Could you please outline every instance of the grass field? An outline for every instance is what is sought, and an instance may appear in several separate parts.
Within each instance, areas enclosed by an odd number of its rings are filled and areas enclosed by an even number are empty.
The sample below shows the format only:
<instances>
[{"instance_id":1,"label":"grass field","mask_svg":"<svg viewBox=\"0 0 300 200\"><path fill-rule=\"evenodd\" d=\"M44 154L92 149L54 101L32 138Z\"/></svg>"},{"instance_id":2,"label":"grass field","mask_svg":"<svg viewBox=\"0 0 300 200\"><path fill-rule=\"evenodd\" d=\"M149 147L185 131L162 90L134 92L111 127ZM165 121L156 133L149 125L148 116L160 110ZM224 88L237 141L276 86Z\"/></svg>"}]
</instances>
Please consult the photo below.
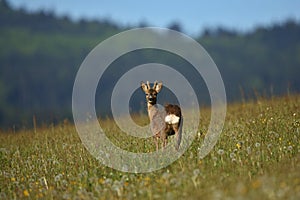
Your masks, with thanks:
<instances>
[{"instance_id":1,"label":"grass field","mask_svg":"<svg viewBox=\"0 0 300 200\"><path fill-rule=\"evenodd\" d=\"M152 173L140 174L123 173L102 165L84 148L74 127L71 123L63 122L59 125L40 128L33 130L24 130L16 133L6 132L0 132L0 199L300 199L300 96L291 96L287 97L275 98L267 100L262 99L242 104L232 104L228 106L225 125L219 141L209 155L202 159L198 159L197 150L203 140L210 118L209 109L201 109L201 124L196 138L191 146L183 156L168 167ZM154 150L154 143L143 141L143 145L136 145L141 151ZM125 137L120 142L120 146L132 142ZM145 123L148 118L142 117L139 123Z\"/></svg>"}]
</instances>

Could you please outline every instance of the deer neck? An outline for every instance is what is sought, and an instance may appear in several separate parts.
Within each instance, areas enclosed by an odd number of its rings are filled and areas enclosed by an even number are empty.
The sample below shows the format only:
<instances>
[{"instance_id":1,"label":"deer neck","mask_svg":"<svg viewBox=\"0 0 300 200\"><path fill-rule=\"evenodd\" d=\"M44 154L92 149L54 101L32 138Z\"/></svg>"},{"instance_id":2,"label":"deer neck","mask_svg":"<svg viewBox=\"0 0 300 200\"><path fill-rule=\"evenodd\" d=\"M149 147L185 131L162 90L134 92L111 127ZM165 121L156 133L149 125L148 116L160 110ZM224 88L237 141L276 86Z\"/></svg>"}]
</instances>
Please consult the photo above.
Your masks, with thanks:
<instances>
[{"instance_id":1,"label":"deer neck","mask_svg":"<svg viewBox=\"0 0 300 200\"><path fill-rule=\"evenodd\" d=\"M151 109L152 109L155 104L153 104L147 103L147 107L148 113L149 113Z\"/></svg>"},{"instance_id":2,"label":"deer neck","mask_svg":"<svg viewBox=\"0 0 300 200\"><path fill-rule=\"evenodd\" d=\"M148 115L151 122L152 120L152 114L151 114L153 109L151 108L155 108L153 106L155 105L148 103L147 102L147 107Z\"/></svg>"},{"instance_id":3,"label":"deer neck","mask_svg":"<svg viewBox=\"0 0 300 200\"><path fill-rule=\"evenodd\" d=\"M152 121L152 120L158 109L157 110L157 106L158 105L154 104L147 103L148 116L149 116L150 121Z\"/></svg>"}]
</instances>

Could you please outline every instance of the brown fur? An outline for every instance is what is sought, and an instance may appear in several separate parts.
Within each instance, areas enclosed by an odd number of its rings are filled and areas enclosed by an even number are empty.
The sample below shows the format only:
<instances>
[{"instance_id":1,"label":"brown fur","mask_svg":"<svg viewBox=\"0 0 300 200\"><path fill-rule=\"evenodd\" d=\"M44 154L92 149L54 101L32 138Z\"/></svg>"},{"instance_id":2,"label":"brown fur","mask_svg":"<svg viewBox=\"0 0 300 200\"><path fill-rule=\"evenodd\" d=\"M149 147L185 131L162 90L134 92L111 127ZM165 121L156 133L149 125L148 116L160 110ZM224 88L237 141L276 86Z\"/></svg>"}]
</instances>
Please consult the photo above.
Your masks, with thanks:
<instances>
[{"instance_id":1,"label":"brown fur","mask_svg":"<svg viewBox=\"0 0 300 200\"><path fill-rule=\"evenodd\" d=\"M181 110L179 106L177 105L169 104L167 104L163 107L165 107L165 110L168 116L168 114L173 114L179 117L181 117Z\"/></svg>"}]
</instances>

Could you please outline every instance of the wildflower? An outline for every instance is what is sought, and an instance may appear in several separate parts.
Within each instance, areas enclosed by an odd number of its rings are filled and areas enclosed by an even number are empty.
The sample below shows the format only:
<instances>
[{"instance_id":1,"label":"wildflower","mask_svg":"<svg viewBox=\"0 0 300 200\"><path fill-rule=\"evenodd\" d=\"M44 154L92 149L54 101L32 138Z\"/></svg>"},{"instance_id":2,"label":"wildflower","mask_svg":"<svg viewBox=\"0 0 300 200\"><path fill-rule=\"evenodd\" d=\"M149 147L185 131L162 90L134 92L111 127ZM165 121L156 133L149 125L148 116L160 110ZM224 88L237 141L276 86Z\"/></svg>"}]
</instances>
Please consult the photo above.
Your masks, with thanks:
<instances>
[{"instance_id":1,"label":"wildflower","mask_svg":"<svg viewBox=\"0 0 300 200\"><path fill-rule=\"evenodd\" d=\"M29 197L29 192L26 188L23 192L23 193L25 197Z\"/></svg>"},{"instance_id":2,"label":"wildflower","mask_svg":"<svg viewBox=\"0 0 300 200\"><path fill-rule=\"evenodd\" d=\"M200 132L198 132L197 135L199 138L201 137L202 133Z\"/></svg>"},{"instance_id":3,"label":"wildflower","mask_svg":"<svg viewBox=\"0 0 300 200\"><path fill-rule=\"evenodd\" d=\"M198 176L200 174L200 170L199 169L195 169L194 171L193 169L193 174L194 176Z\"/></svg>"},{"instance_id":4,"label":"wildflower","mask_svg":"<svg viewBox=\"0 0 300 200\"><path fill-rule=\"evenodd\" d=\"M57 174L59 175L56 175L54 179L55 181L56 182L60 181L60 180L62 176L62 174Z\"/></svg>"},{"instance_id":5,"label":"wildflower","mask_svg":"<svg viewBox=\"0 0 300 200\"><path fill-rule=\"evenodd\" d=\"M99 178L98 182L101 184L104 184L105 182L106 181L102 178Z\"/></svg>"},{"instance_id":6,"label":"wildflower","mask_svg":"<svg viewBox=\"0 0 300 200\"><path fill-rule=\"evenodd\" d=\"M250 154L251 154L251 147L247 147L247 153Z\"/></svg>"},{"instance_id":7,"label":"wildflower","mask_svg":"<svg viewBox=\"0 0 300 200\"><path fill-rule=\"evenodd\" d=\"M236 145L237 148L240 149L242 148L243 142L238 142Z\"/></svg>"},{"instance_id":8,"label":"wildflower","mask_svg":"<svg viewBox=\"0 0 300 200\"><path fill-rule=\"evenodd\" d=\"M287 147L288 151L292 151L293 147L291 146L289 146Z\"/></svg>"},{"instance_id":9,"label":"wildflower","mask_svg":"<svg viewBox=\"0 0 300 200\"><path fill-rule=\"evenodd\" d=\"M166 180L168 180L169 179L171 175L170 176L169 172L166 172L162 174L162 178Z\"/></svg>"},{"instance_id":10,"label":"wildflower","mask_svg":"<svg viewBox=\"0 0 300 200\"><path fill-rule=\"evenodd\" d=\"M12 182L15 182L16 180L13 176L11 179Z\"/></svg>"},{"instance_id":11,"label":"wildflower","mask_svg":"<svg viewBox=\"0 0 300 200\"><path fill-rule=\"evenodd\" d=\"M220 155L223 155L224 154L224 150L223 149L219 149L217 153Z\"/></svg>"},{"instance_id":12,"label":"wildflower","mask_svg":"<svg viewBox=\"0 0 300 200\"><path fill-rule=\"evenodd\" d=\"M236 157L235 153L230 153L230 157L231 159L235 159L235 155Z\"/></svg>"},{"instance_id":13,"label":"wildflower","mask_svg":"<svg viewBox=\"0 0 300 200\"><path fill-rule=\"evenodd\" d=\"M104 184L109 185L113 184L112 183L112 179L108 178L106 179L105 180Z\"/></svg>"},{"instance_id":14,"label":"wildflower","mask_svg":"<svg viewBox=\"0 0 300 200\"><path fill-rule=\"evenodd\" d=\"M256 142L258 143L255 143L255 147L259 148L260 147L260 143Z\"/></svg>"},{"instance_id":15,"label":"wildflower","mask_svg":"<svg viewBox=\"0 0 300 200\"><path fill-rule=\"evenodd\" d=\"M202 160L199 159L198 164L201 165L202 164Z\"/></svg>"},{"instance_id":16,"label":"wildflower","mask_svg":"<svg viewBox=\"0 0 300 200\"><path fill-rule=\"evenodd\" d=\"M147 176L143 179L146 181L150 181L151 180L149 176Z\"/></svg>"},{"instance_id":17,"label":"wildflower","mask_svg":"<svg viewBox=\"0 0 300 200\"><path fill-rule=\"evenodd\" d=\"M261 181L260 180L256 180L252 182L252 187L255 189L259 188L261 185Z\"/></svg>"}]
</instances>

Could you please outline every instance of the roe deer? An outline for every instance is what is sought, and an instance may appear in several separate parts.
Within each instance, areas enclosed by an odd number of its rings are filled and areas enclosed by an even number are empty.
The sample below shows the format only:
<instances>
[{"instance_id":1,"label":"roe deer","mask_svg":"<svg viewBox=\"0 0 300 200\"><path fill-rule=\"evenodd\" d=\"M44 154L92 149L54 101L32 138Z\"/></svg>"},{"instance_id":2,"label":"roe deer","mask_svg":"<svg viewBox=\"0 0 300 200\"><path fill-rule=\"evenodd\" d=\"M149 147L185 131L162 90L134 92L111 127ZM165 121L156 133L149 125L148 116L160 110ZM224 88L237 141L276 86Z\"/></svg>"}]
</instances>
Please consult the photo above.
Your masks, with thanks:
<instances>
[{"instance_id":1,"label":"roe deer","mask_svg":"<svg viewBox=\"0 0 300 200\"><path fill-rule=\"evenodd\" d=\"M159 145L159 139L163 140L162 141L162 145L163 149L166 147L167 143L168 136L175 135L176 137L176 143L175 147L177 151L180 145L181 139L181 129L183 121L180 108L178 105L166 104L164 107L164 111L159 110L156 103L157 101L157 95L162 88L162 82L155 81L151 89L149 81L147 83L141 82L141 89L145 92L146 96L148 114L152 131L156 146L156 150L158 151Z\"/></svg>"}]
</instances>

